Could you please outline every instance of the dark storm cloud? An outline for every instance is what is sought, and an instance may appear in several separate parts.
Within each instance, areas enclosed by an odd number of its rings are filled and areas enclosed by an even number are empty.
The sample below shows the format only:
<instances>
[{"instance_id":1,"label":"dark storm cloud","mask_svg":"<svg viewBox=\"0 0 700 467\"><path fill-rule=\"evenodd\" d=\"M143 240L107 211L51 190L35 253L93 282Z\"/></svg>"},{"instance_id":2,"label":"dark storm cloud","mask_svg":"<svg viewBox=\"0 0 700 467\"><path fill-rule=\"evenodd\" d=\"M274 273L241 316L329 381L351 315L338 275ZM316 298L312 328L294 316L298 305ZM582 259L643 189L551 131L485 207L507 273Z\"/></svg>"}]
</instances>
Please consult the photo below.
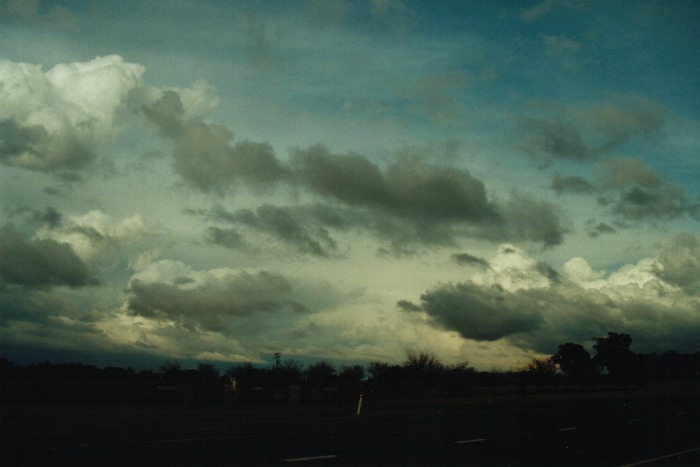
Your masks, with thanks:
<instances>
[{"instance_id":1,"label":"dark storm cloud","mask_svg":"<svg viewBox=\"0 0 700 467\"><path fill-rule=\"evenodd\" d=\"M188 282L184 284L176 284L135 280L130 284L128 306L133 314L156 319L170 319L184 326L193 326L200 325L209 330L220 330L227 326L225 322L228 318L246 316L259 312L275 312L284 310L307 311L306 307L292 297L292 287L284 277L278 274L263 271L255 274L244 272L209 279L203 282Z\"/></svg>"},{"instance_id":2,"label":"dark storm cloud","mask_svg":"<svg viewBox=\"0 0 700 467\"><path fill-rule=\"evenodd\" d=\"M295 150L293 154L295 167L300 177L311 190L323 195L329 195L348 204L383 209L411 218L470 220L494 217L494 210L487 199L483 183L470 175L467 171L454 168L434 167L411 161L404 161L391 165L385 173L375 164L363 156L355 154L333 155L325 146L317 145L304 150Z\"/></svg>"},{"instance_id":3,"label":"dark storm cloud","mask_svg":"<svg viewBox=\"0 0 700 467\"><path fill-rule=\"evenodd\" d=\"M596 220L591 219L586 222L586 228L589 236L595 238L602 234L607 234L617 232L615 228L603 222L596 223Z\"/></svg>"},{"instance_id":4,"label":"dark storm cloud","mask_svg":"<svg viewBox=\"0 0 700 467\"><path fill-rule=\"evenodd\" d=\"M227 248L234 249L245 247L246 244L242 236L237 229L229 228L222 228L214 226L210 226L205 231L204 236L206 240L214 244L222 246Z\"/></svg>"},{"instance_id":5,"label":"dark storm cloud","mask_svg":"<svg viewBox=\"0 0 700 467\"><path fill-rule=\"evenodd\" d=\"M406 311L423 311L423 308L421 306L417 305L412 302L405 300L401 300L397 302L397 306L403 310Z\"/></svg>"},{"instance_id":6,"label":"dark storm cloud","mask_svg":"<svg viewBox=\"0 0 700 467\"><path fill-rule=\"evenodd\" d=\"M480 341L506 339L512 344L524 349L553 354L559 344L567 342L586 343L594 336L602 336L611 329L632 334L641 344L636 351L664 351L671 348L683 351L691 351L697 347L697 334L693 331L700 323L697 313L697 298L677 291L673 300L663 300L667 293L651 292L656 284L641 288L636 285L617 287L612 295L605 289L586 289L562 279L550 283L549 287L506 290L498 284L482 285L469 282L457 284L440 285L422 295L420 306L404 299L396 304L405 312L425 312L431 319L431 325L437 328L455 331L465 338ZM677 273L681 281L698 272L692 268ZM697 280L693 286L698 293Z\"/></svg>"},{"instance_id":7,"label":"dark storm cloud","mask_svg":"<svg viewBox=\"0 0 700 467\"><path fill-rule=\"evenodd\" d=\"M41 125L22 126L12 119L0 120L0 163L35 171L59 172L63 170L73 170L85 167L95 159L95 149L75 136L72 130L67 129L63 132L56 132L50 133Z\"/></svg>"},{"instance_id":8,"label":"dark storm cloud","mask_svg":"<svg viewBox=\"0 0 700 467\"><path fill-rule=\"evenodd\" d=\"M51 229L60 227L63 221L63 216L56 208L49 206L43 209L36 209L25 206L21 206L14 209L8 209L9 218L15 220L16 223L26 223L30 225L45 225Z\"/></svg>"},{"instance_id":9,"label":"dark storm cloud","mask_svg":"<svg viewBox=\"0 0 700 467\"><path fill-rule=\"evenodd\" d=\"M665 124L667 112L662 105L652 100L636 96L612 96L609 101L585 108L559 106L548 103L538 103L535 111L540 114L544 111L544 115L521 117L517 119L516 123L523 145L523 149L535 159L547 164L557 159L566 159L578 161L587 161L603 156L636 138L654 138Z\"/></svg>"},{"instance_id":10,"label":"dark storm cloud","mask_svg":"<svg viewBox=\"0 0 700 467\"><path fill-rule=\"evenodd\" d=\"M497 204L488 201L484 184L464 169L428 165L414 160L403 160L391 165L384 171L365 157L357 154L335 155L321 145L294 151L294 170L302 184L319 194L332 197L349 205L363 208L373 227L381 236L391 239L393 251L404 251L412 243L431 245L451 245L458 236L473 236L494 241L531 241L549 246L560 243L564 233L558 210L553 204L518 195L508 202Z\"/></svg>"},{"instance_id":11,"label":"dark storm cloud","mask_svg":"<svg viewBox=\"0 0 700 467\"><path fill-rule=\"evenodd\" d=\"M459 264L464 265L475 265L486 268L490 267L489 262L485 259L474 256L467 253L456 253L452 255L452 260Z\"/></svg>"},{"instance_id":12,"label":"dark storm cloud","mask_svg":"<svg viewBox=\"0 0 700 467\"><path fill-rule=\"evenodd\" d=\"M324 257L333 256L337 250L337 242L331 237L329 229L344 231L354 227L367 226L367 219L350 209L329 206L318 204L289 207L282 207L266 204L254 210L244 209L229 212L220 205L216 205L209 210L200 211L190 210L186 213L203 217L208 220L220 223L231 224L237 226L233 228L208 227L205 234L206 239L216 244L230 248L245 248L251 245L246 240L246 236L252 231L257 238L261 234L268 235L293 248L300 253Z\"/></svg>"},{"instance_id":13,"label":"dark storm cloud","mask_svg":"<svg viewBox=\"0 0 700 467\"><path fill-rule=\"evenodd\" d=\"M597 171L598 183L603 189L623 189L632 186L657 187L661 185L662 181L658 175L649 167L640 160L632 158L615 158L608 160L599 162L596 167Z\"/></svg>"},{"instance_id":14,"label":"dark storm cloud","mask_svg":"<svg viewBox=\"0 0 700 467\"><path fill-rule=\"evenodd\" d=\"M574 125L558 121L549 121L532 118L523 118L518 121L518 130L525 135L526 150L536 157L545 154L559 158L568 158L578 160L585 160L591 158L593 151L585 142L579 130Z\"/></svg>"},{"instance_id":15,"label":"dark storm cloud","mask_svg":"<svg viewBox=\"0 0 700 467\"><path fill-rule=\"evenodd\" d=\"M491 220L496 217L495 209L487 199L483 182L471 176L467 171L454 168L440 167L433 167L418 163L406 161L390 166L386 176L387 185L391 193L392 204L401 212L413 216L418 216L431 219L462 220L470 221Z\"/></svg>"},{"instance_id":16,"label":"dark storm cloud","mask_svg":"<svg viewBox=\"0 0 700 467\"><path fill-rule=\"evenodd\" d=\"M326 257L336 250L336 243L325 229L308 221L306 213L293 208L282 208L270 205L263 205L255 211L247 210L238 211L234 216L234 221L259 232L271 235L294 247L300 252L322 257Z\"/></svg>"},{"instance_id":17,"label":"dark storm cloud","mask_svg":"<svg viewBox=\"0 0 700 467\"><path fill-rule=\"evenodd\" d=\"M7 227L0 228L0 285L19 285L29 287L57 286L64 285L75 287L97 283L88 267L82 262L69 245L51 240L28 240L12 227Z\"/></svg>"},{"instance_id":18,"label":"dark storm cloud","mask_svg":"<svg viewBox=\"0 0 700 467\"><path fill-rule=\"evenodd\" d=\"M317 204L313 212L278 208L270 206L259 208L258 212L236 213L233 219L221 219L261 230L298 247L300 251L326 257L336 247L326 228L346 229L355 226L371 230L391 242L393 251L410 251L411 244L436 245L452 245L457 236L474 236L494 241L530 241L550 246L560 243L565 229L561 225L558 211L554 205L520 196L498 206L488 200L484 183L462 168L429 165L416 159L403 159L383 169L361 154L335 154L323 145L315 145L305 149L293 149L290 166L283 166L275 157L271 147L259 143L243 142L231 147L232 134L224 127L199 121L181 124L182 107L176 94L171 91L144 111L166 134L174 134L176 146L173 152L175 170L188 182L204 191L222 192L236 180L243 180L261 187L274 187L281 182L291 183L326 198L322 204ZM223 232L212 230L208 235L213 239L219 238Z\"/></svg>"},{"instance_id":19,"label":"dark storm cloud","mask_svg":"<svg viewBox=\"0 0 700 467\"><path fill-rule=\"evenodd\" d=\"M172 153L174 170L187 183L204 192L215 192L222 193L239 181L263 188L271 188L275 183L288 177L287 171L278 160L271 145L243 140L232 145L233 135L225 126L204 122L200 119L186 120L180 96L174 91L166 91L159 99L143 108L144 114L156 124L162 135L174 139L175 145Z\"/></svg>"},{"instance_id":20,"label":"dark storm cloud","mask_svg":"<svg viewBox=\"0 0 700 467\"><path fill-rule=\"evenodd\" d=\"M555 174L551 187L559 194L566 192L592 195L596 196L599 204L609 207L610 211L623 221L665 219L682 217L688 215L696 218L700 213L700 202L689 198L680 186L661 176L639 159L628 158L612 158L597 162L594 167L593 179L590 181L580 177ZM609 232L609 229L603 228L599 233Z\"/></svg>"},{"instance_id":21,"label":"dark storm cloud","mask_svg":"<svg viewBox=\"0 0 700 467\"><path fill-rule=\"evenodd\" d=\"M497 225L485 231L483 237L495 241L530 241L543 244L546 248L560 244L567 229L562 223L563 216L557 206L546 201L535 200L526 196L514 194L512 199L498 207L499 216L503 219L502 225Z\"/></svg>"},{"instance_id":22,"label":"dark storm cloud","mask_svg":"<svg viewBox=\"0 0 700 467\"><path fill-rule=\"evenodd\" d=\"M531 331L537 328L542 320L540 312L528 303L523 303L518 295L507 292L502 287L496 286L486 288L469 283L441 285L421 296L422 309L440 326L460 333L464 338L490 341L499 339L513 334ZM407 308L403 310L414 311Z\"/></svg>"},{"instance_id":23,"label":"dark storm cloud","mask_svg":"<svg viewBox=\"0 0 700 467\"><path fill-rule=\"evenodd\" d=\"M697 215L700 209L700 204L696 201L689 199L682 189L672 182L659 176L654 170L639 160L631 158L618 158L600 162L597 166L598 185L602 193L600 197L602 204L608 204L616 214L627 220L672 218L687 215Z\"/></svg>"},{"instance_id":24,"label":"dark storm cloud","mask_svg":"<svg viewBox=\"0 0 700 467\"><path fill-rule=\"evenodd\" d=\"M658 259L661 266L654 271L660 278L670 283L683 288L687 293L700 296L700 239L695 235L688 233L681 233L663 243Z\"/></svg>"},{"instance_id":25,"label":"dark storm cloud","mask_svg":"<svg viewBox=\"0 0 700 467\"><path fill-rule=\"evenodd\" d=\"M171 89L163 92L161 97L150 105L145 105L142 109L144 114L156 125L163 136L174 138L180 134L183 130L184 125L183 120L185 114L185 110L179 94Z\"/></svg>"},{"instance_id":26,"label":"dark storm cloud","mask_svg":"<svg viewBox=\"0 0 700 467\"><path fill-rule=\"evenodd\" d=\"M574 193L590 193L594 191L593 185L588 181L583 178L575 176L562 176L556 173L552 181L551 188L558 194L569 192Z\"/></svg>"},{"instance_id":27,"label":"dark storm cloud","mask_svg":"<svg viewBox=\"0 0 700 467\"><path fill-rule=\"evenodd\" d=\"M332 154L324 145L314 145L305 150L293 150L293 164L299 177L311 190L323 195L331 196L350 205L369 206L380 206L388 204L389 196L383 175L379 167L363 156L356 154L348 154L342 155Z\"/></svg>"},{"instance_id":28,"label":"dark storm cloud","mask_svg":"<svg viewBox=\"0 0 700 467\"><path fill-rule=\"evenodd\" d=\"M233 146L229 145L234 136L223 126L198 122L187 125L176 139L176 144L173 154L175 170L185 181L204 192L222 191L229 187L237 180L264 187L269 186L285 176L285 171L277 159L270 144L247 141L238 142Z\"/></svg>"}]
</instances>

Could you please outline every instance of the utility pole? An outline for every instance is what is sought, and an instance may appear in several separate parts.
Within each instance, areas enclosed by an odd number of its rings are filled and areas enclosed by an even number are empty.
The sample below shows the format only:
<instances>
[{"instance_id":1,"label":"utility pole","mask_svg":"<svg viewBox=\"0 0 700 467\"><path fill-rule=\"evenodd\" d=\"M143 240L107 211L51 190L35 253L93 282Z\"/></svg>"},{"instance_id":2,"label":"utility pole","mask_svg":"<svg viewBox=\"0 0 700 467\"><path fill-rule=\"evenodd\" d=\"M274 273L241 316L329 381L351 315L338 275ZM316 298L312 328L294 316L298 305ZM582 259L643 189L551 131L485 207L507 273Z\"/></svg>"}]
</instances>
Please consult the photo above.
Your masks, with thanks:
<instances>
[{"instance_id":1,"label":"utility pole","mask_svg":"<svg viewBox=\"0 0 700 467\"><path fill-rule=\"evenodd\" d=\"M279 369L280 367L280 360L281 354L280 352L276 352L275 354L274 352L275 362L275 369Z\"/></svg>"}]
</instances>

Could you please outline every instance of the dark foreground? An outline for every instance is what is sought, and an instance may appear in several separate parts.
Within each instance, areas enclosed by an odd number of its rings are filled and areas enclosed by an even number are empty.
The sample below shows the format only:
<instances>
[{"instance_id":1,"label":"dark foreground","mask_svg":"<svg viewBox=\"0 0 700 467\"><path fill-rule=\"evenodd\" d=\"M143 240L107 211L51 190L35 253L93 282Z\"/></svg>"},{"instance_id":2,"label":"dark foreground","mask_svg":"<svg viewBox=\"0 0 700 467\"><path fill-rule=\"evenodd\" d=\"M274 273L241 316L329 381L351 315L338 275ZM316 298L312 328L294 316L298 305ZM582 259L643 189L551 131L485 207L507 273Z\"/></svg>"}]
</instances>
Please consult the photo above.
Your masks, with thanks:
<instances>
[{"instance_id":1,"label":"dark foreground","mask_svg":"<svg viewBox=\"0 0 700 467\"><path fill-rule=\"evenodd\" d=\"M158 465L181 466L256 465L296 463L358 465L628 465L700 465L700 391L685 388L671 392L645 391L563 395L439 401L393 401L363 400L361 416L356 415L357 401L296 402L235 402L228 404L203 404L104 402L22 402L2 403L0 466L92 465Z\"/></svg>"}]
</instances>

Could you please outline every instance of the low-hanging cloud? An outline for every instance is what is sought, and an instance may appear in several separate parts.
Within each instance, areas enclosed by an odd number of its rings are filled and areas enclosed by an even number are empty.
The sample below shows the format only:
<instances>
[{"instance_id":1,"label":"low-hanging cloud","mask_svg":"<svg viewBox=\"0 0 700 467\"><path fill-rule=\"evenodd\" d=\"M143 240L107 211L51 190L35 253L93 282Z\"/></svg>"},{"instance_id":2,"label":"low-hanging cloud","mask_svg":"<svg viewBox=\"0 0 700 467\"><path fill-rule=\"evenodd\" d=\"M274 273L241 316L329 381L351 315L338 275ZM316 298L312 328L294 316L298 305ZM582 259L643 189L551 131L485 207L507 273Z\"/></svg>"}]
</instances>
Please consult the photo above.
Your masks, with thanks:
<instances>
[{"instance_id":1,"label":"low-hanging cloud","mask_svg":"<svg viewBox=\"0 0 700 467\"><path fill-rule=\"evenodd\" d=\"M459 332L462 337L469 339L490 341L499 339L515 333L527 332L536 328L542 319L537 309L533 309L527 305L518 294L512 294L497 286L486 288L467 283L440 286L421 295L422 309L438 324L446 328Z\"/></svg>"},{"instance_id":2,"label":"low-hanging cloud","mask_svg":"<svg viewBox=\"0 0 700 467\"><path fill-rule=\"evenodd\" d=\"M76 287L96 284L97 281L89 267L80 259L68 244L60 243L50 239L32 240L25 238L21 233L11 226L5 226L0 231L0 289L5 285L15 285L29 287L64 286Z\"/></svg>"},{"instance_id":3,"label":"low-hanging cloud","mask_svg":"<svg viewBox=\"0 0 700 467\"><path fill-rule=\"evenodd\" d=\"M569 342L584 343L594 336L604 335L611 330L630 333L641 343L638 351L662 351L672 348L682 351L692 351L697 345L697 338L692 332L700 323L697 311L700 289L697 278L700 261L700 242L695 235L682 234L662 242L659 257L643 259L635 264L626 265L609 274L594 271L583 258L574 258L565 264L563 275L549 265L529 259L519 250L501 248L499 254L488 263L492 266L464 283L438 285L420 296L420 306L404 299L397 304L406 313L424 313L433 327L457 331L463 338L481 341L503 339L523 349L546 353L553 352L558 344Z\"/></svg>"},{"instance_id":4,"label":"low-hanging cloud","mask_svg":"<svg viewBox=\"0 0 700 467\"><path fill-rule=\"evenodd\" d=\"M260 312L275 312L284 310L307 311L306 307L294 298L292 287L284 277L276 273L262 271L255 273L244 271L211 271L206 273L200 273L177 277L166 280L138 273L130 282L127 308L131 313L153 319L167 319L184 326L199 326L211 330L222 330L228 328L228 319L249 315Z\"/></svg>"}]
</instances>

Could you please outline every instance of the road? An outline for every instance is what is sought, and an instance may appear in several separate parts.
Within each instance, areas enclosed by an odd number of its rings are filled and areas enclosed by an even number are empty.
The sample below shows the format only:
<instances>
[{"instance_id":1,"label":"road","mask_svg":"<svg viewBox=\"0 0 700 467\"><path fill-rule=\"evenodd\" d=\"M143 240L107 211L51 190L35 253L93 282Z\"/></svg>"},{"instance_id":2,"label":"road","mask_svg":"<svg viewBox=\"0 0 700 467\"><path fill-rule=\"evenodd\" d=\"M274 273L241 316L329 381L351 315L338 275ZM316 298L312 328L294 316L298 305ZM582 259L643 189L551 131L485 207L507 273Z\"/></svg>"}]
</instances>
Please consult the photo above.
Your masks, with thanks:
<instances>
[{"instance_id":1,"label":"road","mask_svg":"<svg viewBox=\"0 0 700 467\"><path fill-rule=\"evenodd\" d=\"M55 404L44 407L4 408L2 432L2 465L199 465L451 465L700 465L700 402L696 396L666 400L657 398L629 398L619 395L614 398L601 400L569 399L521 399L491 404L459 401L439 401L393 402L365 400L360 417L356 415L356 402L279 403L272 408L262 403L238 404L233 407L148 407L116 405L110 407Z\"/></svg>"}]
</instances>

